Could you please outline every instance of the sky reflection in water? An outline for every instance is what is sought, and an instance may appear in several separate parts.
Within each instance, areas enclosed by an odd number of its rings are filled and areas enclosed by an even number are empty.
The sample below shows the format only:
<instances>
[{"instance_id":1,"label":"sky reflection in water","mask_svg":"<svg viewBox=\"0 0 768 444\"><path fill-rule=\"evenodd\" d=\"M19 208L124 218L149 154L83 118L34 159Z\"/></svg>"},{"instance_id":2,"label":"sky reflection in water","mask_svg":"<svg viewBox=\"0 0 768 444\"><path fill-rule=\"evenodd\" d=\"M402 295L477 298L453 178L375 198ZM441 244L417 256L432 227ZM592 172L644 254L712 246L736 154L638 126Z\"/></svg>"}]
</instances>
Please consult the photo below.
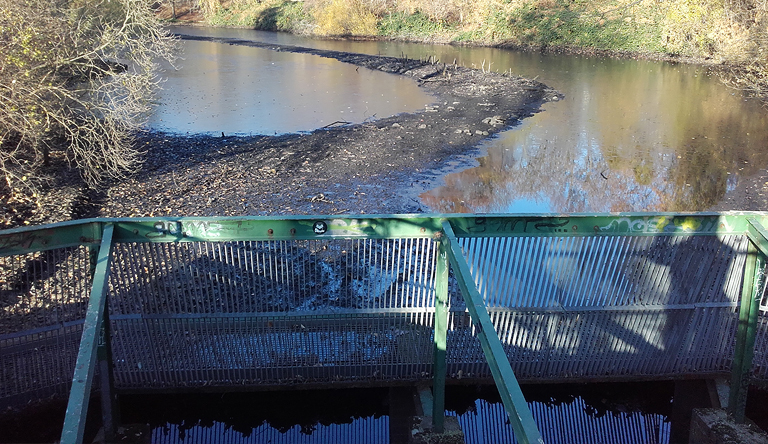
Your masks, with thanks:
<instances>
[{"instance_id":1,"label":"sky reflection in water","mask_svg":"<svg viewBox=\"0 0 768 444\"><path fill-rule=\"evenodd\" d=\"M434 99L425 93L409 78L367 69L358 69L353 65L322 57L204 41L182 40L184 54L177 71L167 64L163 66L164 83L158 99L159 105L149 122L149 127L174 133L243 134L262 134L269 135L310 131L339 122L359 123L369 120L422 109ZM401 92L395 96L391 91Z\"/></svg>"},{"instance_id":2,"label":"sky reflection in water","mask_svg":"<svg viewBox=\"0 0 768 444\"><path fill-rule=\"evenodd\" d=\"M681 66L664 63L516 54L527 62L514 65L527 67L526 77L541 74L539 79L565 93L566 100L545 105L545 111L523 121L521 125L500 134L483 145L486 155L478 159L479 166L445 176L445 185L422 195L424 202L434 211L488 213L527 212L704 211L716 204L743 179L768 166L768 114L756 101L743 99L740 93L725 87L703 67Z\"/></svg>"}]
</instances>

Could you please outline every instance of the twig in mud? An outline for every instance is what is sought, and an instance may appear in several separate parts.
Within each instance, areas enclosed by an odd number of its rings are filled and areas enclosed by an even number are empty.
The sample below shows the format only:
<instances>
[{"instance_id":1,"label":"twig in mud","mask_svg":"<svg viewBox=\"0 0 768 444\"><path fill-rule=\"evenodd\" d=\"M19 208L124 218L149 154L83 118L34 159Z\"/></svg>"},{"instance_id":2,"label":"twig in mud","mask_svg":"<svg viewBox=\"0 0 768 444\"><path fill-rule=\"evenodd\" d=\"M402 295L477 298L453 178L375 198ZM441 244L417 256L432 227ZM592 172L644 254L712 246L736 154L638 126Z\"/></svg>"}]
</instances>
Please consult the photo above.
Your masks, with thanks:
<instances>
[{"instance_id":1,"label":"twig in mud","mask_svg":"<svg viewBox=\"0 0 768 444\"><path fill-rule=\"evenodd\" d=\"M331 127L335 125L346 125L351 124L351 122L345 121L335 121L325 126L321 127L321 129L325 129Z\"/></svg>"}]
</instances>

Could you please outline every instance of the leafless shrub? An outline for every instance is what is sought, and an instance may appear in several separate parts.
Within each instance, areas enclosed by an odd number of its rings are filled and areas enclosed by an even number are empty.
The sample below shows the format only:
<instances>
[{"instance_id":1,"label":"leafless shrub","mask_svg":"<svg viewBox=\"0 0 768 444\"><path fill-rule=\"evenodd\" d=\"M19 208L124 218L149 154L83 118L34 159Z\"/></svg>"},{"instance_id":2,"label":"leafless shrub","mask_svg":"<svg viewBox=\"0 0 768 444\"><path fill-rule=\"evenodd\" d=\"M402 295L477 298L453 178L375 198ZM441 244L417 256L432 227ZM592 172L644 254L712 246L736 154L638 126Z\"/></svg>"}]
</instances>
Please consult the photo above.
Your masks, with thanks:
<instances>
[{"instance_id":1,"label":"leafless shrub","mask_svg":"<svg viewBox=\"0 0 768 444\"><path fill-rule=\"evenodd\" d=\"M155 17L149 0L0 0L0 133L0 171L4 179L0 185L0 196L33 196L45 173L50 156L62 156L77 167L88 184L95 185L105 179L121 177L137 168L140 162L140 153L132 147L130 135L145 123L153 91L157 84L154 66L158 58L173 59L174 42Z\"/></svg>"},{"instance_id":2,"label":"leafless shrub","mask_svg":"<svg viewBox=\"0 0 768 444\"><path fill-rule=\"evenodd\" d=\"M768 104L768 0L726 0L724 17L728 24L725 32L718 35L720 44L721 56L731 67L725 77L726 83L760 98Z\"/></svg>"}]
</instances>

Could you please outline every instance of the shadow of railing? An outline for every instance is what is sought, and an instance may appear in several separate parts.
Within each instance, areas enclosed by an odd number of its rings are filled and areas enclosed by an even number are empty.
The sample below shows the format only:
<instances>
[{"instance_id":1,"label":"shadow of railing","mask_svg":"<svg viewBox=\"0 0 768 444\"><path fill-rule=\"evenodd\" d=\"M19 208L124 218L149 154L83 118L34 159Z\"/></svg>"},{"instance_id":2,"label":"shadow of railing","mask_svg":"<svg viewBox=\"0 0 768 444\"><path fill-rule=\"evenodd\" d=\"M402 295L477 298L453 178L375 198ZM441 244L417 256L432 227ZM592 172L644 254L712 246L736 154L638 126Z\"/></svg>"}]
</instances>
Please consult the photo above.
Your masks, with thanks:
<instances>
[{"instance_id":1,"label":"shadow of railing","mask_svg":"<svg viewBox=\"0 0 768 444\"><path fill-rule=\"evenodd\" d=\"M621 377L627 375L657 377L682 373L721 373L729 371L733 354L733 343L721 341L715 331L734 338L748 241L745 235L704 236L681 234L674 236L652 237L613 236L609 237L536 237L461 238L473 275L519 378L530 380Z\"/></svg>"}]
</instances>

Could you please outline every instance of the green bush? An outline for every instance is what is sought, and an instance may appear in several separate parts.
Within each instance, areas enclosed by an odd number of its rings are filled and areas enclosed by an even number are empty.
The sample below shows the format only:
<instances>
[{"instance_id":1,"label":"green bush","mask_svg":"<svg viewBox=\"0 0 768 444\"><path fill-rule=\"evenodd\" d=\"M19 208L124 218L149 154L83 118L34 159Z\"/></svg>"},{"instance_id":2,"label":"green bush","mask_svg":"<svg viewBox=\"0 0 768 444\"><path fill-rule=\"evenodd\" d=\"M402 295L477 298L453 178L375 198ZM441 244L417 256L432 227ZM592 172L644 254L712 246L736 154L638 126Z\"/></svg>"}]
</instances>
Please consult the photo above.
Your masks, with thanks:
<instances>
[{"instance_id":1,"label":"green bush","mask_svg":"<svg viewBox=\"0 0 768 444\"><path fill-rule=\"evenodd\" d=\"M401 12L389 13L380 20L378 26L378 34L384 36L412 39L420 38L430 40L437 36L443 35L449 32L451 28L442 22L432 20L426 15L418 11L412 14Z\"/></svg>"},{"instance_id":2,"label":"green bush","mask_svg":"<svg viewBox=\"0 0 768 444\"><path fill-rule=\"evenodd\" d=\"M228 27L240 27L274 31L281 31L297 33L306 33L313 19L305 10L303 2L277 0L279 1L247 2L239 2L226 7L219 8L212 14L207 17L207 22L213 26Z\"/></svg>"}]
</instances>

